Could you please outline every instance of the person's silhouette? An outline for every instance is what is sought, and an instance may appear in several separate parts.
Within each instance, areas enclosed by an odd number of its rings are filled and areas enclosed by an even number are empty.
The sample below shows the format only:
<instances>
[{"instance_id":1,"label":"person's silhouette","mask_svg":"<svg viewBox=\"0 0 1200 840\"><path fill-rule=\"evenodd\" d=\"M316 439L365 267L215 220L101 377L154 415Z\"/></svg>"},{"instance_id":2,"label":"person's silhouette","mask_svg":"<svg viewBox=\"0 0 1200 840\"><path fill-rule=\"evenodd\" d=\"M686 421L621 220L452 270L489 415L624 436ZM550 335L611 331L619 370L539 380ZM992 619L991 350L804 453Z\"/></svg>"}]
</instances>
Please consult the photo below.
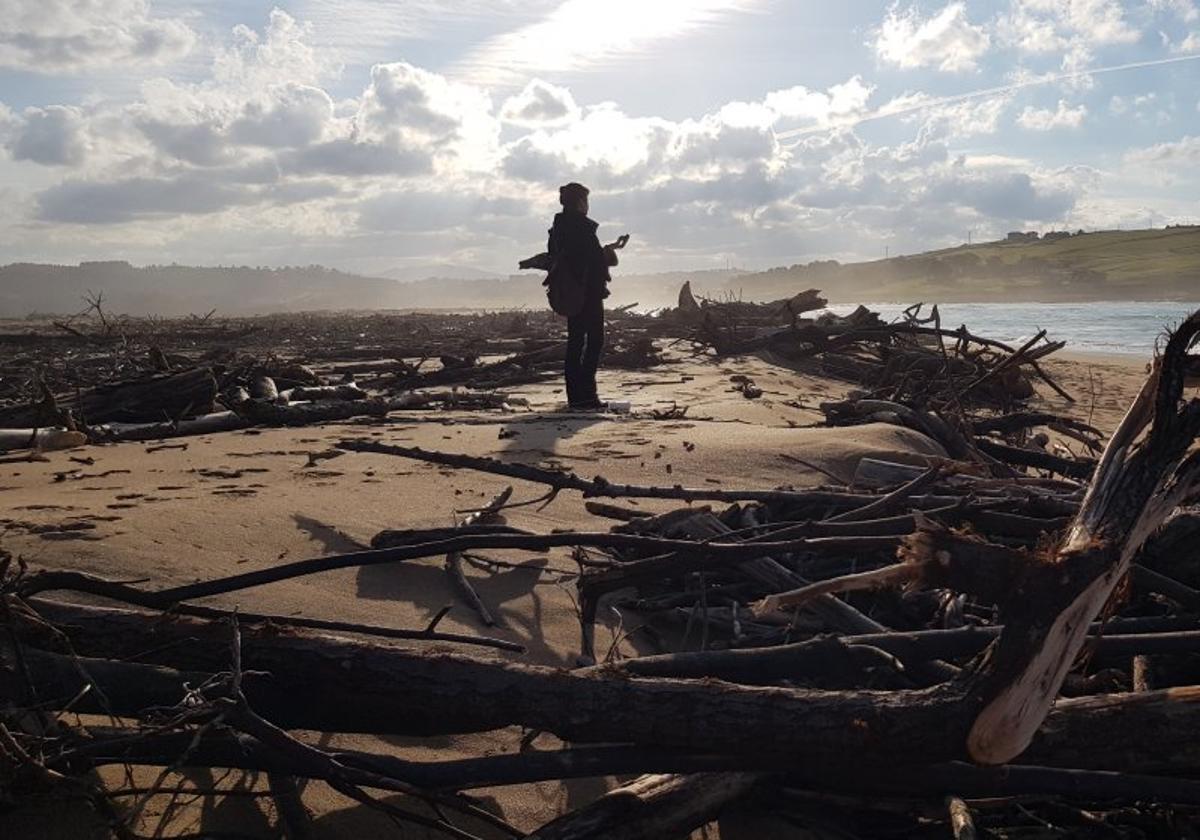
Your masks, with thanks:
<instances>
[{"instance_id":1,"label":"person's silhouette","mask_svg":"<svg viewBox=\"0 0 1200 840\"><path fill-rule=\"evenodd\" d=\"M564 370L569 408L580 410L597 410L605 408L597 393L596 375L604 342L604 322L603 299L609 295L607 285L610 281L609 267L618 263L616 251L624 247L629 238L626 233L608 246L601 246L596 232L598 225L589 218L589 189L573 182L560 187L559 197L563 210L555 216L549 235L547 250L552 261L565 265L574 276L582 280L585 289L583 309L568 318L568 337Z\"/></svg>"}]
</instances>

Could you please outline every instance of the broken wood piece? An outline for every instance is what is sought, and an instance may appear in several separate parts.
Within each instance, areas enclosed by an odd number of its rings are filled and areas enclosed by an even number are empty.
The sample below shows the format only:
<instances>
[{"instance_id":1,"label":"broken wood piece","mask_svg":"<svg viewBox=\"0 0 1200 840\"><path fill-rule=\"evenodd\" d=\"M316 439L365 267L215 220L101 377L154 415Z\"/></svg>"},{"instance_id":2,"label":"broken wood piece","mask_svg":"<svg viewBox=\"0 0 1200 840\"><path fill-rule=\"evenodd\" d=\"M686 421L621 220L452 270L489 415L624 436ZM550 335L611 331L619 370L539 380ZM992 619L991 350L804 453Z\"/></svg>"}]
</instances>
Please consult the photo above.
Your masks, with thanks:
<instances>
[{"instance_id":1,"label":"broken wood piece","mask_svg":"<svg viewBox=\"0 0 1200 840\"><path fill-rule=\"evenodd\" d=\"M870 571L846 575L810 584L801 588L768 596L752 605L752 614L759 616L804 605L823 595L832 595L846 592L899 587L911 582L921 574L917 565L901 563Z\"/></svg>"},{"instance_id":2,"label":"broken wood piece","mask_svg":"<svg viewBox=\"0 0 1200 840\"><path fill-rule=\"evenodd\" d=\"M445 567L454 585L461 595L478 615L485 626L493 626L497 623L474 588L466 577L462 567L462 552L450 552L446 554ZM512 486L508 486L491 500L487 505L471 514L463 521L462 526L467 527L484 523L493 518L507 503L513 492Z\"/></svg>"},{"instance_id":3,"label":"broken wood piece","mask_svg":"<svg viewBox=\"0 0 1200 840\"><path fill-rule=\"evenodd\" d=\"M528 835L527 840L657 840L661 838L683 836L715 819L728 804L749 792L763 776L752 773L703 773L690 775L646 775L606 793L594 802L559 818Z\"/></svg>"},{"instance_id":4,"label":"broken wood piece","mask_svg":"<svg viewBox=\"0 0 1200 840\"><path fill-rule=\"evenodd\" d=\"M977 836L972 816L967 803L957 796L947 796L946 803L954 840L976 840Z\"/></svg>"},{"instance_id":5,"label":"broken wood piece","mask_svg":"<svg viewBox=\"0 0 1200 840\"><path fill-rule=\"evenodd\" d=\"M32 449L40 451L52 451L72 448L87 444L87 436L81 432L60 428L32 428L30 429L0 429L0 451Z\"/></svg>"}]
</instances>

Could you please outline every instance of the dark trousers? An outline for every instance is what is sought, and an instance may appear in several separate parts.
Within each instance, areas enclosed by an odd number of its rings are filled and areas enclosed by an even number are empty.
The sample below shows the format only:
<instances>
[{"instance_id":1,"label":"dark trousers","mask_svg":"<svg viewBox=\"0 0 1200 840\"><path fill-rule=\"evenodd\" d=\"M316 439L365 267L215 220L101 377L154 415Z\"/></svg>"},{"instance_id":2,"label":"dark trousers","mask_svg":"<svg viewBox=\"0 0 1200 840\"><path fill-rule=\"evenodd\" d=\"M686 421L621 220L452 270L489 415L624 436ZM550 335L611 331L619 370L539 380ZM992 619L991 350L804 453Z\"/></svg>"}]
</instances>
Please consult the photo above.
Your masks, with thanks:
<instances>
[{"instance_id":1,"label":"dark trousers","mask_svg":"<svg viewBox=\"0 0 1200 840\"><path fill-rule=\"evenodd\" d=\"M580 313L568 319L568 335L565 364L565 377L568 403L572 405L597 400L596 374L604 342L604 316L602 299L597 296L588 300Z\"/></svg>"}]
</instances>

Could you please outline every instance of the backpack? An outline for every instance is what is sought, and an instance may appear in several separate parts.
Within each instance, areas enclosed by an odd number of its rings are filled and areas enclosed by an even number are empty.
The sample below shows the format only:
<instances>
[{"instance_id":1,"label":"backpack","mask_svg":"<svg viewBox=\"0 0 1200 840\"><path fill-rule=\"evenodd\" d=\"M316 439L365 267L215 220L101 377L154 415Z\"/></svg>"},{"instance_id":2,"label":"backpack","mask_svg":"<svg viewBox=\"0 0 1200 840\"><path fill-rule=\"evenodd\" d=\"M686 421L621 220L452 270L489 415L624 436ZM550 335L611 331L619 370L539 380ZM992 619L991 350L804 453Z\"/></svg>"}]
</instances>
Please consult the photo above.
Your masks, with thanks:
<instances>
[{"instance_id":1,"label":"backpack","mask_svg":"<svg viewBox=\"0 0 1200 840\"><path fill-rule=\"evenodd\" d=\"M578 314L583 310L586 298L586 278L572 271L566 259L555 259L543 284L546 286L549 305L554 312L564 317L570 318Z\"/></svg>"}]
</instances>

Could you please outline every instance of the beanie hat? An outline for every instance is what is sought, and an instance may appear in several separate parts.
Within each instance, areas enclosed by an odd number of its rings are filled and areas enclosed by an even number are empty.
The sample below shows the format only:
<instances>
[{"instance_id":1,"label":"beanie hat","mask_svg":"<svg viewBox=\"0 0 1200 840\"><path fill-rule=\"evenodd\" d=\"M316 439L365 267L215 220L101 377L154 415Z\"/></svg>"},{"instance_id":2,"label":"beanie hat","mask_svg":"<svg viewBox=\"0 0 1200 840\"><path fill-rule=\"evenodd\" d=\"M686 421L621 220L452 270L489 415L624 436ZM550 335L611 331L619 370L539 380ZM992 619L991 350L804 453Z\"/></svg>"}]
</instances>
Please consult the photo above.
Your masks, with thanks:
<instances>
[{"instance_id":1,"label":"beanie hat","mask_svg":"<svg viewBox=\"0 0 1200 840\"><path fill-rule=\"evenodd\" d=\"M588 188L576 182L572 182L559 187L559 200L563 207L572 207L581 199L587 198L590 192Z\"/></svg>"}]
</instances>

